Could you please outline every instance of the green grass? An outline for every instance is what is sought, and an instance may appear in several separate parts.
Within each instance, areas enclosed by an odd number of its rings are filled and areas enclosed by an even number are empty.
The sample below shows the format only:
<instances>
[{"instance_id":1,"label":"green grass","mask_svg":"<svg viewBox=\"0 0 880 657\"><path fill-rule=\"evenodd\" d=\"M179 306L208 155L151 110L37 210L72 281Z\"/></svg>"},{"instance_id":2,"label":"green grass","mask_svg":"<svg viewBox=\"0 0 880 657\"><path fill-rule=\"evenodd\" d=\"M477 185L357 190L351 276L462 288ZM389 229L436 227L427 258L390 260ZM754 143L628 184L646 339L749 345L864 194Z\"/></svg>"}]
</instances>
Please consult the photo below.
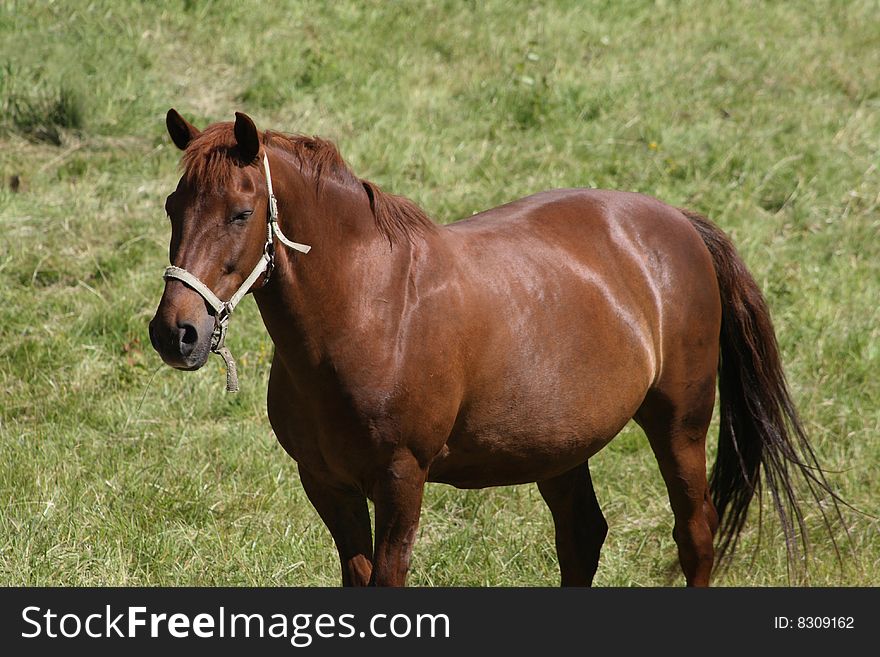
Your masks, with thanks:
<instances>
[{"instance_id":1,"label":"green grass","mask_svg":"<svg viewBox=\"0 0 880 657\"><path fill-rule=\"evenodd\" d=\"M164 132L164 112L173 105L199 126L247 110L260 126L333 138L358 173L416 201L443 223L535 191L562 186L596 186L640 191L706 213L732 235L770 301L794 394L821 460L840 494L860 509L878 516L880 429L880 7L877 2L560 2L386 3L109 2L2 2L0 15L0 584L77 585L191 584L334 585L339 579L331 538L304 496L293 464L274 440L265 415L266 377L272 347L251 300L243 304L229 335L238 358L243 392L226 396L219 359L195 375L166 369L150 348L145 329L161 293L169 232L161 204L176 182L178 155ZM550 518L534 486L466 492L432 484L427 494L409 582L419 585L552 585L558 582ZM596 581L601 585L679 585L669 508L656 465L641 432L630 427L592 461L594 482L611 528ZM842 568L813 511L813 556L808 584L880 585L879 521L850 512ZM748 526L740 554L718 585L786 585L785 550L776 524L767 521L759 548L756 515Z\"/></svg>"}]
</instances>

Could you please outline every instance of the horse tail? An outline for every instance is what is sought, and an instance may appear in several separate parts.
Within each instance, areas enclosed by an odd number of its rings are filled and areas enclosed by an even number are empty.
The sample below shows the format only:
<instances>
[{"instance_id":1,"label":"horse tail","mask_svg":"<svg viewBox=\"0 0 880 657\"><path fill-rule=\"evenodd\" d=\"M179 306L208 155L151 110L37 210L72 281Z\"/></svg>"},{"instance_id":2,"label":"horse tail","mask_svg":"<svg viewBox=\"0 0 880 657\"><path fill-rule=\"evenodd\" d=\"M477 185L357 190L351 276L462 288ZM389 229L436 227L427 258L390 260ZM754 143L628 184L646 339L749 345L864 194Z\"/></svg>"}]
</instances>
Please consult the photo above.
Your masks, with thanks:
<instances>
[{"instance_id":1,"label":"horse tail","mask_svg":"<svg viewBox=\"0 0 880 657\"><path fill-rule=\"evenodd\" d=\"M818 507L837 551L825 500L830 500L833 508L830 512L842 521L838 501L843 502L831 489L809 442L787 387L775 334L766 302L757 284L730 240L717 226L698 214L682 210L699 233L713 259L722 302L719 373L720 429L717 456L710 477L710 491L720 522L716 538L719 560L735 551L753 497L766 488L781 522L790 564L802 547L806 557L808 548L804 514L796 495L795 480L801 478Z\"/></svg>"}]
</instances>

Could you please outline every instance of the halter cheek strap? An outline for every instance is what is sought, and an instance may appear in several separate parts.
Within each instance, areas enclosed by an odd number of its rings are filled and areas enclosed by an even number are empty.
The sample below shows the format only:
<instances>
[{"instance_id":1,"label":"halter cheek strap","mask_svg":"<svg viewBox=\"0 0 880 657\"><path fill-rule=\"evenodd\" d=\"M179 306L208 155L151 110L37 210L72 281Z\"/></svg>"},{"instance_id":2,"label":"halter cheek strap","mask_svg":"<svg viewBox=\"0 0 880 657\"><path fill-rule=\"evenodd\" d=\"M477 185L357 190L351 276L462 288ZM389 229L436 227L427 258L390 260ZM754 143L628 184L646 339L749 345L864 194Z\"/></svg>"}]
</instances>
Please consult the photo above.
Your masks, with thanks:
<instances>
[{"instance_id":1,"label":"halter cheek strap","mask_svg":"<svg viewBox=\"0 0 880 657\"><path fill-rule=\"evenodd\" d=\"M167 267L163 276L165 280L174 279L179 280L202 296L215 313L214 327L211 338L211 352L219 355L224 361L226 368L226 391L231 392L239 392L239 387L236 364L225 342L230 315L261 275L266 274L266 283L274 267L274 239L276 238L287 247L305 254L311 250L310 246L289 240L282 232L278 222L278 207L272 184L271 175L267 154L263 154L263 162L268 192L267 238L262 255L250 274L228 301L221 301L212 290L195 276L183 268L172 266Z\"/></svg>"},{"instance_id":2,"label":"halter cheek strap","mask_svg":"<svg viewBox=\"0 0 880 657\"><path fill-rule=\"evenodd\" d=\"M277 221L278 217L278 211L277 200L274 194L268 158L264 151L263 162L268 192L268 227L267 246L273 243L272 235L276 236L281 243L290 248L305 254L311 250L311 246L291 241L283 233Z\"/></svg>"}]
</instances>

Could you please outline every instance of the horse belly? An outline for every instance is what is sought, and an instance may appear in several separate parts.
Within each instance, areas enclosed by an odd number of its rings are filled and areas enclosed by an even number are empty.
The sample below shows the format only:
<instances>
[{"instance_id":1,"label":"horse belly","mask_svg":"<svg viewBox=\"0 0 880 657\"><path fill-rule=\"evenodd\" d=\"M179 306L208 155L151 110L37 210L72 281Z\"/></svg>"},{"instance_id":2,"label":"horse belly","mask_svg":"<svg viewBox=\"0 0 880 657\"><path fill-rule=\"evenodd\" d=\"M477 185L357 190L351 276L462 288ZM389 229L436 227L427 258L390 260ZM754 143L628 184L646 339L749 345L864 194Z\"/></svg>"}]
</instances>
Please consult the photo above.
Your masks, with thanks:
<instances>
[{"instance_id":1,"label":"horse belly","mask_svg":"<svg viewBox=\"0 0 880 657\"><path fill-rule=\"evenodd\" d=\"M461 413L445 446L431 464L428 479L462 488L477 488L525 483L544 480L562 473L584 462L600 450L619 433L641 405L648 386L638 376L620 380L619 385L610 385L602 378L603 384L570 389L563 395L551 388L543 394L534 394L528 399L511 395L501 399L476 402Z\"/></svg>"}]
</instances>

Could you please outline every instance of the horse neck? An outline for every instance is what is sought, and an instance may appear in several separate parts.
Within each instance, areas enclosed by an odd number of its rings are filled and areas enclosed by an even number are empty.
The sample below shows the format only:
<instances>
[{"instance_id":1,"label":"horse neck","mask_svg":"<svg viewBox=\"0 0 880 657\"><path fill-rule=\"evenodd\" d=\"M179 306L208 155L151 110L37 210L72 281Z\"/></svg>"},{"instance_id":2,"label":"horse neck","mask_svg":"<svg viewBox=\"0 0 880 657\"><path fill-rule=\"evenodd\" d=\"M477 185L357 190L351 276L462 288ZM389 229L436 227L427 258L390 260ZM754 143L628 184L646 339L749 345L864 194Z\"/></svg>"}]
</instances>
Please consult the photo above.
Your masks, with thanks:
<instances>
[{"instance_id":1,"label":"horse neck","mask_svg":"<svg viewBox=\"0 0 880 657\"><path fill-rule=\"evenodd\" d=\"M268 284L254 294L265 324L282 359L298 369L306 365L314 366L332 356L333 344L357 342L358 332L394 329L393 314L402 308L413 255L412 245L404 239L392 246L376 227L368 197L362 186L325 179L320 187L287 158L271 158L274 191L279 202L279 223L288 238L313 246L307 255L292 251L276 240L275 268ZM380 299L383 305L381 319L371 313L371 304Z\"/></svg>"}]
</instances>

